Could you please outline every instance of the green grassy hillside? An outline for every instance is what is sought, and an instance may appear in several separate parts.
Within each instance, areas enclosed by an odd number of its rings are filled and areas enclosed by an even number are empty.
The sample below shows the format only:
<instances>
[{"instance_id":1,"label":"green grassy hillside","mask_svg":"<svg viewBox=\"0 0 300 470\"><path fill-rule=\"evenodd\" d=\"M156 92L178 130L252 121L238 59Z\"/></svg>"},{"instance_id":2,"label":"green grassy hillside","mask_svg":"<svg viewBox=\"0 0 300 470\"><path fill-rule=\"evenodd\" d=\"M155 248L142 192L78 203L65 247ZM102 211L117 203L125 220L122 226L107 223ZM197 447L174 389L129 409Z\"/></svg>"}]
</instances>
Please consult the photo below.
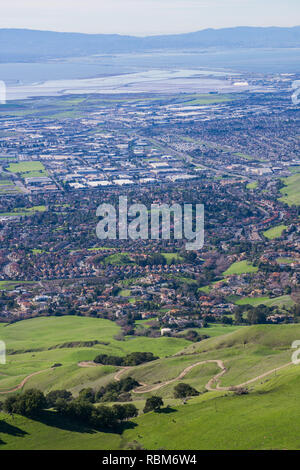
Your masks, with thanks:
<instances>
[{"instance_id":1,"label":"green grassy hillside","mask_svg":"<svg viewBox=\"0 0 300 470\"><path fill-rule=\"evenodd\" d=\"M223 274L224 276L237 275L256 272L258 271L258 268L253 266L249 261L243 260L245 261L241 261L233 263Z\"/></svg>"},{"instance_id":2,"label":"green grassy hillside","mask_svg":"<svg viewBox=\"0 0 300 470\"><path fill-rule=\"evenodd\" d=\"M297 435L300 422L300 370L299 366L289 365L280 370L279 368L290 363L292 352L291 345L294 340L300 339L300 325L261 325L241 328L223 335L209 338L199 343L190 343L172 338L128 338L124 341L116 341L113 337L119 330L115 324L105 320L70 317L31 320L8 326L1 325L1 334L6 338L11 352L18 351L8 356L8 364L1 367L0 383L0 388L14 386L31 371L42 370L61 360L62 366L32 377L23 388L35 387L47 391L57 388L67 388L75 395L86 386L97 388L113 380L118 367L101 366L86 368L77 367L79 361L93 359L98 352L110 351L121 354L136 350L149 350L159 355L161 359L123 371L123 377L132 376L149 387L142 393L132 392L133 401L141 414L118 433L103 433L61 420L54 412L48 411L37 421L18 416L12 418L0 413L0 449L115 449L128 448L130 442L137 441L147 449L299 449L300 445ZM220 378L220 385L225 387L236 386L252 379L257 379L248 385L249 395L236 396L232 391L222 390L206 391L206 384L221 370L216 363L203 363L214 359L222 360L227 372ZM179 382L187 383L198 389L200 395L189 400L185 405L173 396L174 385ZM171 409L156 413L142 414L145 399L153 394L160 395ZM96 339L110 344L78 347L49 348L67 341L90 341ZM182 378L178 377L185 368L203 362L190 370ZM40 351L24 352L27 347L39 347ZM170 380L175 380L168 384L163 383Z\"/></svg>"},{"instance_id":3,"label":"green grassy hillside","mask_svg":"<svg viewBox=\"0 0 300 470\"><path fill-rule=\"evenodd\" d=\"M287 227L287 226L282 224L271 228L268 230L263 232L264 236L268 239L271 240L281 237L283 232Z\"/></svg>"},{"instance_id":4,"label":"green grassy hillside","mask_svg":"<svg viewBox=\"0 0 300 470\"><path fill-rule=\"evenodd\" d=\"M5 341L8 353L7 358L7 365L1 366L0 383L0 393L16 386L27 376L38 371L46 370L38 376L32 378L24 388L29 387L33 384L39 384L40 388L46 391L57 387L58 385L72 389L82 388L84 383L90 383L95 381L101 383L104 373L100 368L93 370L80 368L77 364L82 361L89 361L94 359L98 354L103 353L122 356L135 351L148 351L160 357L171 355L190 345L185 339L164 337L157 338L139 337L126 337L124 341L118 341L113 337L121 331L116 324L108 320L70 316L72 317L52 317L31 319L10 325L0 324L0 339ZM63 365L51 371L47 370L56 363ZM94 346L87 346L85 342L98 341ZM114 372L114 368L108 372Z\"/></svg>"},{"instance_id":5,"label":"green grassy hillside","mask_svg":"<svg viewBox=\"0 0 300 470\"><path fill-rule=\"evenodd\" d=\"M300 203L300 174L296 174L290 177L282 179L285 185L280 191L283 195L279 200L286 203L290 206L295 205L299 205Z\"/></svg>"},{"instance_id":6,"label":"green grassy hillside","mask_svg":"<svg viewBox=\"0 0 300 470\"><path fill-rule=\"evenodd\" d=\"M297 366L279 373L276 377L258 385L251 394L243 396L236 396L230 393L211 392L192 399L185 405L176 404L170 400L165 402L171 404L171 412L151 413L137 417L131 429L125 429L122 434L112 433L103 433L80 427L66 420L61 421L54 413L48 412L38 421L18 416L12 418L2 414L0 418L0 449L123 449L127 449L130 442L137 441L146 449L210 449L214 450L231 449L300 449L298 433L300 420L299 400L300 396L300 375Z\"/></svg>"},{"instance_id":7,"label":"green grassy hillside","mask_svg":"<svg viewBox=\"0 0 300 470\"><path fill-rule=\"evenodd\" d=\"M277 298L261 297L257 298L253 297L249 297L240 299L235 302L238 305L253 305L251 306L265 305L269 307L277 306L280 307L291 307L296 304L295 303L292 299L290 295L283 295L285 296L275 297Z\"/></svg>"},{"instance_id":8,"label":"green grassy hillside","mask_svg":"<svg viewBox=\"0 0 300 470\"><path fill-rule=\"evenodd\" d=\"M134 421L139 424L137 428L124 432L124 440L129 441L137 440L147 449L208 449L215 450L230 449L234 450L243 449L299 449L300 445L298 432L300 420L300 410L298 405L300 396L300 377L299 368L294 366L256 388L250 395L240 396L231 395L217 397L213 394L207 393L197 398L192 399L188 404L174 407L174 412L169 414L161 413L152 413L139 417Z\"/></svg>"}]
</instances>

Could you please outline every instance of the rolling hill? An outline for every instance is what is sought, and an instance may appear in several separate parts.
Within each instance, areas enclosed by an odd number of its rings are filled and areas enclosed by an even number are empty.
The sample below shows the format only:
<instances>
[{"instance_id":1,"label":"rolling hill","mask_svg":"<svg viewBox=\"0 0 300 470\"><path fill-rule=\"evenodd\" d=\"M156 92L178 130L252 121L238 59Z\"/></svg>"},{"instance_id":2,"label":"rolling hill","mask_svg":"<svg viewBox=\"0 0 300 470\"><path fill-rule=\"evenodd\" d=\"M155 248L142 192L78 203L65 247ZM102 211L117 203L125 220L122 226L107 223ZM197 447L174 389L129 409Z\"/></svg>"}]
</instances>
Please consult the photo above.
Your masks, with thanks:
<instances>
[{"instance_id":1,"label":"rolling hill","mask_svg":"<svg viewBox=\"0 0 300 470\"><path fill-rule=\"evenodd\" d=\"M185 34L141 37L101 34L63 33L59 32L19 29L0 29L0 62L31 61L54 58L75 57L97 54L125 53L146 51L179 49L184 50L190 50L221 47L230 48L287 48L300 47L300 27L287 28L271 27L267 28L247 27L235 27L237 28L209 29Z\"/></svg>"},{"instance_id":2,"label":"rolling hill","mask_svg":"<svg viewBox=\"0 0 300 470\"><path fill-rule=\"evenodd\" d=\"M123 341L115 341L114 336L118 329L112 322L100 319L65 317L54 318L34 319L8 326L1 324L1 334L10 345L7 365L1 367L0 388L14 386L31 371L46 370L28 380L23 389L35 387L47 392L56 388L67 388L76 396L81 389L88 386L96 389L120 377L132 376L141 383L148 384L144 389L132 391L133 402L140 411L140 415L120 433L105 433L82 427L71 421L61 420L55 412L47 411L37 420L17 416L13 418L0 413L0 449L128 449L134 440L145 449L300 449L297 433L300 421L299 401L300 395L300 378L299 367L291 364L292 342L300 337L300 325L262 325L243 327L229 333L209 338L198 343L191 343L173 338L127 338ZM110 366L79 367L79 361L92 360L99 352L113 352L122 355L135 350L146 350L159 353L161 359L127 369ZM180 382L190 384L200 392L200 396L192 398L185 404L173 396L174 385ZM146 398L154 394L161 395L167 408L158 413L141 413ZM249 381L247 395L238 395L231 391L231 386L238 386ZM215 390L216 381L210 380L220 373L220 367L225 367L218 383L225 389ZM55 361L61 361L61 367L50 369ZM88 341L99 341L89 346ZM3 394L0 401L9 395ZM78 344L79 336L82 343Z\"/></svg>"}]
</instances>

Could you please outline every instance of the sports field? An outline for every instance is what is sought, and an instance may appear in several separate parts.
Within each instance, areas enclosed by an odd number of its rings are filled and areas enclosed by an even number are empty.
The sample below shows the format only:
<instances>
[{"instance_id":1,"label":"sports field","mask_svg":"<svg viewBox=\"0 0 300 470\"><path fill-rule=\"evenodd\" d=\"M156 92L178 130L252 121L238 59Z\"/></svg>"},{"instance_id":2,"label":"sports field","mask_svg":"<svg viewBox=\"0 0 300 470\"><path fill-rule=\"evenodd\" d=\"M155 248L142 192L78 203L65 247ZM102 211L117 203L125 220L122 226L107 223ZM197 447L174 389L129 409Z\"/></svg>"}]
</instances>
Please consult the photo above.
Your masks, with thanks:
<instances>
[{"instance_id":1,"label":"sports field","mask_svg":"<svg viewBox=\"0 0 300 470\"><path fill-rule=\"evenodd\" d=\"M8 168L8 172L9 171L13 173L25 173L34 171L41 172L39 171L44 171L45 169L44 165L40 162L38 161L23 161L25 162L17 163L11 163Z\"/></svg>"},{"instance_id":2,"label":"sports field","mask_svg":"<svg viewBox=\"0 0 300 470\"><path fill-rule=\"evenodd\" d=\"M24 178L43 177L48 176L48 173L42 162L36 161L24 161L22 162L16 163L12 163L7 167L7 171L12 172L10 173L17 174L19 177Z\"/></svg>"}]
</instances>

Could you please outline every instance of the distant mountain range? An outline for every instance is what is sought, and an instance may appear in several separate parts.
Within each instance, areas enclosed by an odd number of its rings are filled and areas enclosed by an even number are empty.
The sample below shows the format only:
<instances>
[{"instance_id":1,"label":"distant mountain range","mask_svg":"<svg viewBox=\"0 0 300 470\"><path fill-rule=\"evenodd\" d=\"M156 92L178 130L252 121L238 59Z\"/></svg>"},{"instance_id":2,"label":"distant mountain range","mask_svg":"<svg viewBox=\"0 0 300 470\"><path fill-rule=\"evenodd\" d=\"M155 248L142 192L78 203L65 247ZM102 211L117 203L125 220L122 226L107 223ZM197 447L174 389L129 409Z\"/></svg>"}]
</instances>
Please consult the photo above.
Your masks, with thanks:
<instances>
[{"instance_id":1,"label":"distant mountain range","mask_svg":"<svg viewBox=\"0 0 300 470\"><path fill-rule=\"evenodd\" d=\"M0 29L0 62L33 61L49 58L57 58L83 56L97 54L124 53L163 50L191 50L214 47L237 48L291 48L300 47L300 26L290 28L270 27L266 28L250 27L241 27L221 29L208 29L197 32L185 34L141 37L101 34L66 33L20 29Z\"/></svg>"}]
</instances>

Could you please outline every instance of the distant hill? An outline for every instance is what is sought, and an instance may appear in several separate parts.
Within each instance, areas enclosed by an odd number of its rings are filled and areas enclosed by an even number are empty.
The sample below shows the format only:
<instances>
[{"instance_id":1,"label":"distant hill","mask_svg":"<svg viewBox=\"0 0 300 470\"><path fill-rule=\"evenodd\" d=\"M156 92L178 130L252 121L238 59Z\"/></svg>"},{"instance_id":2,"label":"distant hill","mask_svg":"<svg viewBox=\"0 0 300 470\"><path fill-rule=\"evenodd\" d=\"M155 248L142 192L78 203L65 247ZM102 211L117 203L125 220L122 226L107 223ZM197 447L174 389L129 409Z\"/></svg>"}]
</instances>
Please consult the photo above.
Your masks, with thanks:
<instances>
[{"instance_id":1,"label":"distant hill","mask_svg":"<svg viewBox=\"0 0 300 470\"><path fill-rule=\"evenodd\" d=\"M240 48L244 47L257 48L277 48L300 47L300 26L290 28L268 27L270 28L242 27L219 29L208 29L187 34L141 37L115 35L67 33L20 29L0 29L0 62L26 61L50 58L57 58L81 56L95 54L142 52L142 51L179 49L184 50L189 50L213 47Z\"/></svg>"}]
</instances>

